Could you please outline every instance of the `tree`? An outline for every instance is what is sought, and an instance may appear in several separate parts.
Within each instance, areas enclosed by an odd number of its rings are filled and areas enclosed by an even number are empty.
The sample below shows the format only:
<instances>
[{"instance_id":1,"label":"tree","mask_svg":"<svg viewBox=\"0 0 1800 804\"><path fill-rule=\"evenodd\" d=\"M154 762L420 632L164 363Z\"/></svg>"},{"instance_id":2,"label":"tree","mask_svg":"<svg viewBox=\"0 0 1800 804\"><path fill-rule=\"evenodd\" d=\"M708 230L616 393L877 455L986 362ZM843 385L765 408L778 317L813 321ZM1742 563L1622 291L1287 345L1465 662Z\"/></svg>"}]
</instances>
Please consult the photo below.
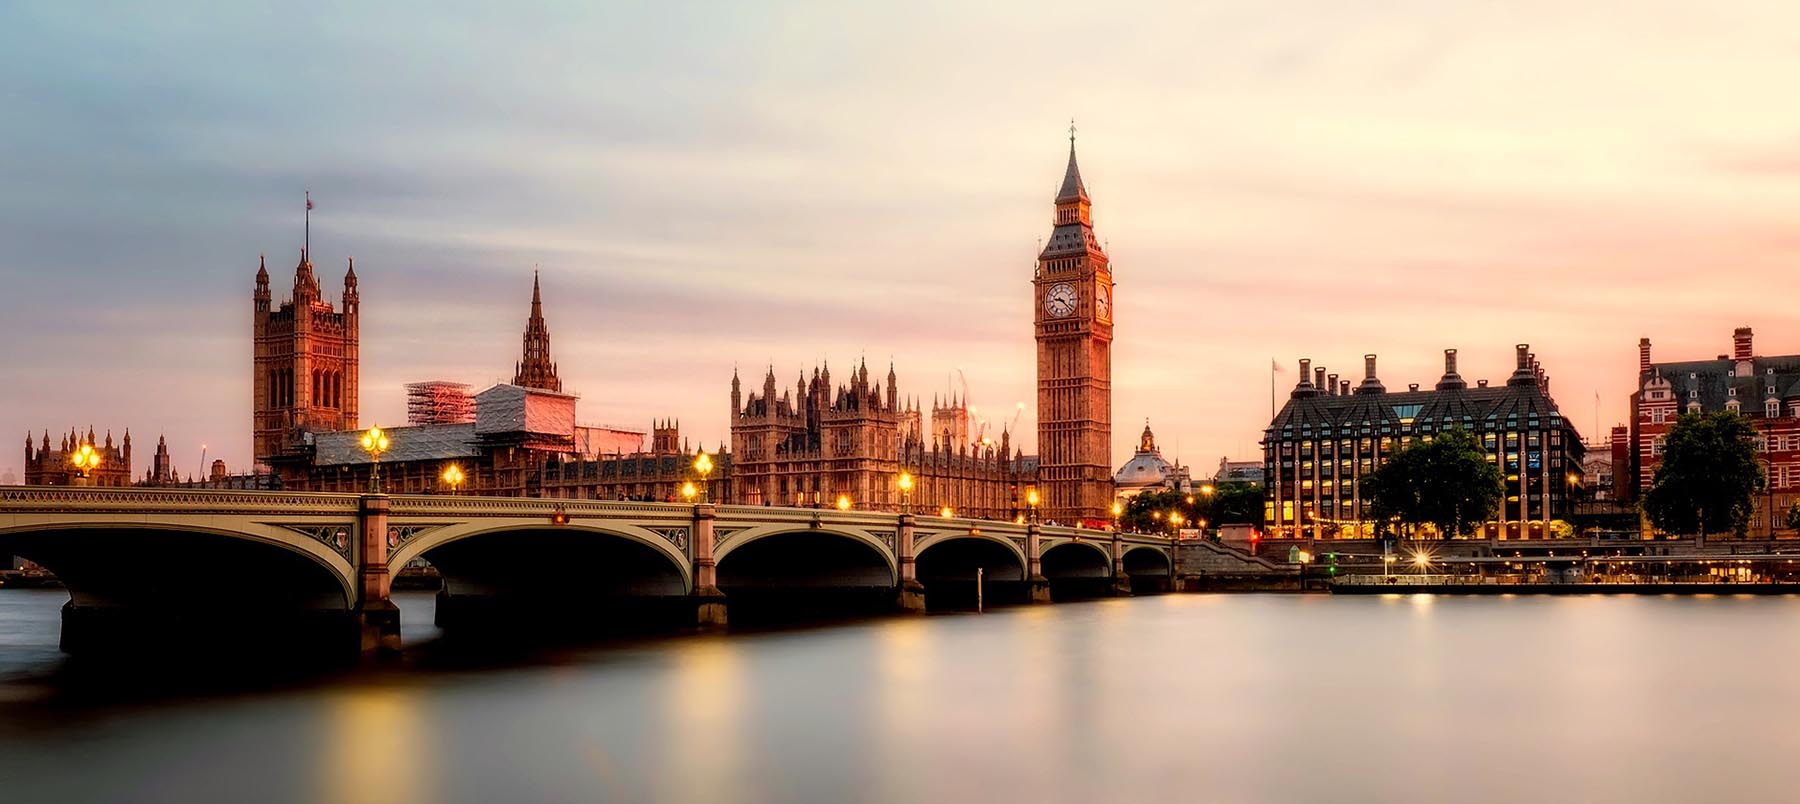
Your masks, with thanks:
<instances>
[{"instance_id":1,"label":"tree","mask_svg":"<svg viewBox=\"0 0 1800 804\"><path fill-rule=\"evenodd\" d=\"M1430 441L1418 440L1396 452L1363 481L1363 494L1369 502L1371 517L1378 522L1398 522L1416 539L1420 527L1431 524L1442 537L1470 534L1478 524L1493 518L1503 493L1502 476L1497 466L1489 460L1478 439L1465 429L1454 428L1436 435Z\"/></svg>"},{"instance_id":2,"label":"tree","mask_svg":"<svg viewBox=\"0 0 1800 804\"><path fill-rule=\"evenodd\" d=\"M1262 522L1262 491L1256 484L1242 482L1227 482L1216 485L1210 496L1197 488L1191 492L1167 490L1138 494L1127 501L1119 526L1128 531L1166 534L1170 532L1167 517L1172 512L1180 514L1186 528L1198 528L1200 520L1206 521L1209 529L1226 524L1254 524Z\"/></svg>"},{"instance_id":3,"label":"tree","mask_svg":"<svg viewBox=\"0 0 1800 804\"><path fill-rule=\"evenodd\" d=\"M1702 538L1709 532L1746 533L1754 510L1754 495L1766 480L1757 461L1754 442L1755 432L1749 419L1732 411L1719 411L1705 414L1689 413L1681 415L1665 434L1662 457L1641 505L1655 527L1667 533L1687 534L1698 533Z\"/></svg>"},{"instance_id":4,"label":"tree","mask_svg":"<svg viewBox=\"0 0 1800 804\"><path fill-rule=\"evenodd\" d=\"M1797 502L1790 506L1786 516L1786 523L1789 528L1800 529L1800 502Z\"/></svg>"}]
</instances>

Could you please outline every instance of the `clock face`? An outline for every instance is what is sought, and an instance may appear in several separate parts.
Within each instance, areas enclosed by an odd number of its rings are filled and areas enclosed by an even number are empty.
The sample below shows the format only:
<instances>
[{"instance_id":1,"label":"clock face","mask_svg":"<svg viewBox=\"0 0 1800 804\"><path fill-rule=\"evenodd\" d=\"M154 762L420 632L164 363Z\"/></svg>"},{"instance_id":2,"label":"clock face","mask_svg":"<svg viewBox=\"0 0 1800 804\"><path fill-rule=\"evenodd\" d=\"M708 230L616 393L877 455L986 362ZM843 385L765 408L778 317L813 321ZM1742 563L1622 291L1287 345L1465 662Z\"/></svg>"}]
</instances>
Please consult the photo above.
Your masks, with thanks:
<instances>
[{"instance_id":1,"label":"clock face","mask_svg":"<svg viewBox=\"0 0 1800 804\"><path fill-rule=\"evenodd\" d=\"M1110 290L1103 284L1097 284L1096 289L1095 304L1097 316L1102 319L1110 320Z\"/></svg>"},{"instance_id":2,"label":"clock face","mask_svg":"<svg viewBox=\"0 0 1800 804\"><path fill-rule=\"evenodd\" d=\"M1064 317L1073 313L1076 307L1077 299L1076 289L1068 283L1058 283L1050 288L1045 295L1044 304L1046 312L1055 317Z\"/></svg>"}]
</instances>

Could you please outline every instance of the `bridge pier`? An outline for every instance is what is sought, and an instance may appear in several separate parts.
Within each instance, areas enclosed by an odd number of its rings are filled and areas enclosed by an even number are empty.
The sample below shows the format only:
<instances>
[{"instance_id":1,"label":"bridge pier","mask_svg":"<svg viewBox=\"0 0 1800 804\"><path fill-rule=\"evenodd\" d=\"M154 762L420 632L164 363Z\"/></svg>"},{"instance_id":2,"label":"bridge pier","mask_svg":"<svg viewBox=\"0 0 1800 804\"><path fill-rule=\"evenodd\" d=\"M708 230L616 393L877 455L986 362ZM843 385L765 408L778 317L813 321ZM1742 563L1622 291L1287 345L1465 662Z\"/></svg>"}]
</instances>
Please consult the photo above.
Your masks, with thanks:
<instances>
[{"instance_id":1,"label":"bridge pier","mask_svg":"<svg viewBox=\"0 0 1800 804\"><path fill-rule=\"evenodd\" d=\"M1131 578L1124 565L1124 547L1122 537L1115 527L1112 534L1111 547L1113 574L1113 580L1111 590L1114 596L1133 596L1133 591Z\"/></svg>"},{"instance_id":2,"label":"bridge pier","mask_svg":"<svg viewBox=\"0 0 1800 804\"><path fill-rule=\"evenodd\" d=\"M692 550L694 557L693 578L694 625L702 631L723 630L728 624L726 597L717 585L717 564L714 556L716 507L709 502L694 506L694 521Z\"/></svg>"},{"instance_id":3,"label":"bridge pier","mask_svg":"<svg viewBox=\"0 0 1800 804\"><path fill-rule=\"evenodd\" d=\"M1028 525L1026 539L1026 601L1032 604L1047 604L1052 602L1050 583L1042 571L1041 551L1041 527L1034 521Z\"/></svg>"},{"instance_id":4,"label":"bridge pier","mask_svg":"<svg viewBox=\"0 0 1800 804\"><path fill-rule=\"evenodd\" d=\"M903 614L924 614L926 610L925 588L917 578L916 553L914 546L916 520L912 513L906 512L899 515L896 549L899 567L899 581L896 591L896 608Z\"/></svg>"},{"instance_id":5,"label":"bridge pier","mask_svg":"<svg viewBox=\"0 0 1800 804\"><path fill-rule=\"evenodd\" d=\"M387 656L398 654L401 648L400 611L389 595L391 578L387 562L388 552L387 536L390 499L381 493L360 497L357 530L358 598L352 616L358 632L358 653L364 657Z\"/></svg>"}]
</instances>

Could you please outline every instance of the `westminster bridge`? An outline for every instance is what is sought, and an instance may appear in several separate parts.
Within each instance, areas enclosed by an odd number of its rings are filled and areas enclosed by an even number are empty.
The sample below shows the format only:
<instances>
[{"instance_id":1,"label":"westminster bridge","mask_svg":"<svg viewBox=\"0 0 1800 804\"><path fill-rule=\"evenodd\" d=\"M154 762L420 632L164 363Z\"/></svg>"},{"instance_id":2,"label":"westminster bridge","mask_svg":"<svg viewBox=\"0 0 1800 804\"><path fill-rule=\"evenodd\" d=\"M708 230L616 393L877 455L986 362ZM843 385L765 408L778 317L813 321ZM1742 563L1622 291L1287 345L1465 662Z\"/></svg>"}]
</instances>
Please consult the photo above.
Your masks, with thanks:
<instances>
[{"instance_id":1,"label":"westminster bridge","mask_svg":"<svg viewBox=\"0 0 1800 804\"><path fill-rule=\"evenodd\" d=\"M436 618L447 633L484 626L509 632L578 628L599 621L653 621L706 628L760 612L798 608L808 614L922 612L927 604L968 605L980 594L990 603L1042 603L1057 599L1166 589L1173 572L1169 538L1069 527L833 509L466 496L0 486L0 554L24 557L55 573L72 595L63 612L63 648L75 654L123 645L221 647L357 646L363 654L399 649L399 615L389 593L393 571L423 559L442 577ZM251 646L252 635L263 635L276 644Z\"/></svg>"}]
</instances>

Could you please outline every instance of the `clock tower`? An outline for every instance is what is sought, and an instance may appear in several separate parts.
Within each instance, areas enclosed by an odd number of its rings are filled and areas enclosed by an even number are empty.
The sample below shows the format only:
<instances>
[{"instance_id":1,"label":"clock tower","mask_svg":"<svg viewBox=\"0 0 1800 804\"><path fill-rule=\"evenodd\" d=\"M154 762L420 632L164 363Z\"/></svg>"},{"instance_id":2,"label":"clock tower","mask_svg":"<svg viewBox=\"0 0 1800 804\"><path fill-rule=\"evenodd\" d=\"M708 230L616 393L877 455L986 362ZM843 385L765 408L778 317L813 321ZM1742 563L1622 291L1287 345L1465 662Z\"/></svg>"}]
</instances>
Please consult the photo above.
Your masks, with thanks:
<instances>
[{"instance_id":1,"label":"clock tower","mask_svg":"<svg viewBox=\"0 0 1800 804\"><path fill-rule=\"evenodd\" d=\"M1056 200L1053 232L1039 256L1033 282L1037 355L1038 448L1040 455L1040 517L1073 524L1086 520L1108 522L1113 495L1110 444L1110 347L1113 329L1113 283L1107 256L1093 233L1090 201L1078 169L1071 126L1069 160Z\"/></svg>"}]
</instances>

